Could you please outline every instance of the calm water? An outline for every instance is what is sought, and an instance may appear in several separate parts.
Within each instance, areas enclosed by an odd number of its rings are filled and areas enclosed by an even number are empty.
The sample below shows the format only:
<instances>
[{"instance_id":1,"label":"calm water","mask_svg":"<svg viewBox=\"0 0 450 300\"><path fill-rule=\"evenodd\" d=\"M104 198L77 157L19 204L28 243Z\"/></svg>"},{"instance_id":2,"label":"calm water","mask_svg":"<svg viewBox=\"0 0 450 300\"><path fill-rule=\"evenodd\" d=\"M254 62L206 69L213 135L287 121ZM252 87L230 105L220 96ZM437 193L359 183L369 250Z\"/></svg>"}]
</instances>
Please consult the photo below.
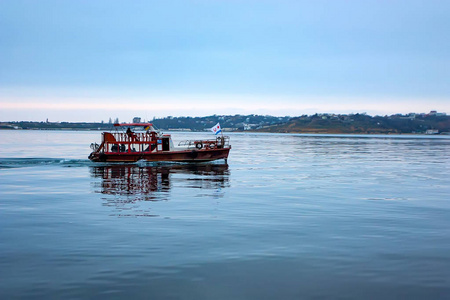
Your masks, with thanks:
<instances>
[{"instance_id":1,"label":"calm water","mask_svg":"<svg viewBox=\"0 0 450 300\"><path fill-rule=\"evenodd\" d=\"M445 137L381 136L335 136L250 134L231 134L232 150L227 164L172 165L98 164L88 162L89 144L100 139L100 132L0 131L0 299L47 299L385 299L450 299L450 139ZM175 141L200 135L173 133Z\"/></svg>"}]
</instances>

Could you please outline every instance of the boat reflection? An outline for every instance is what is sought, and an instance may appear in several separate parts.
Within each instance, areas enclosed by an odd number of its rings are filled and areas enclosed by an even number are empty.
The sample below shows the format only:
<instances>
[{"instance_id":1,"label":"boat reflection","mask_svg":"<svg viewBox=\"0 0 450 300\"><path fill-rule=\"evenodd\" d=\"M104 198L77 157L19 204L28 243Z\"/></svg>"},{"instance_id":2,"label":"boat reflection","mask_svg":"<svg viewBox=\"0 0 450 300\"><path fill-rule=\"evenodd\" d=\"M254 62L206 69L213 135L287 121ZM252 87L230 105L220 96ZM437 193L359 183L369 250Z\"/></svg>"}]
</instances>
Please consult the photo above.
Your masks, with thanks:
<instances>
[{"instance_id":1,"label":"boat reflection","mask_svg":"<svg viewBox=\"0 0 450 300\"><path fill-rule=\"evenodd\" d=\"M228 186L229 182L229 172L227 164L187 164L155 166L141 166L125 164L126 165L103 165L91 167L91 175L96 178L101 178L101 181L94 184L95 192L107 195L114 195L120 198L112 201L124 202L169 200L169 193L171 189L178 188L194 188L202 189L203 194L205 190L216 191Z\"/></svg>"}]
</instances>

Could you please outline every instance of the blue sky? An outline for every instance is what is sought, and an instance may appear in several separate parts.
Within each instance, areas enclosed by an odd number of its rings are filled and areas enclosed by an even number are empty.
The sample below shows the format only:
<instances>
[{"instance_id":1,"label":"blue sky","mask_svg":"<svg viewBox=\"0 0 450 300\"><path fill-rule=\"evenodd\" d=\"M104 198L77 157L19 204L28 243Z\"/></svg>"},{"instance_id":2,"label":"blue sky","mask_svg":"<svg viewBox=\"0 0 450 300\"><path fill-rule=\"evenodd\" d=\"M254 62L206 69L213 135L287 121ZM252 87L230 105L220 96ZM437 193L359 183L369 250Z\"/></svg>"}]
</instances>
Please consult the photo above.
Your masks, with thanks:
<instances>
[{"instance_id":1,"label":"blue sky","mask_svg":"<svg viewBox=\"0 0 450 300\"><path fill-rule=\"evenodd\" d=\"M319 1L241 1L237 0L169 1L40 1L0 0L0 120L98 121L116 117L126 122L136 115L147 119L164 116L199 116L215 114L245 114L298 115L318 112L382 114L437 111L450 112L450 1Z\"/></svg>"}]
</instances>

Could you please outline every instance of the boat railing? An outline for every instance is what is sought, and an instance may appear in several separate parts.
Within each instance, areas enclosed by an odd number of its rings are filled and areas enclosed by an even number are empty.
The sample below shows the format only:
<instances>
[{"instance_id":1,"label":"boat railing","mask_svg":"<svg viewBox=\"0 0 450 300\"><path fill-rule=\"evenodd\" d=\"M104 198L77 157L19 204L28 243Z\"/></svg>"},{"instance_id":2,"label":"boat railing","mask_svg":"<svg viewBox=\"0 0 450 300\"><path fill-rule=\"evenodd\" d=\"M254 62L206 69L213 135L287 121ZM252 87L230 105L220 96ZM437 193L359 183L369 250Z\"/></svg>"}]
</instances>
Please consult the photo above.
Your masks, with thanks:
<instances>
[{"instance_id":1,"label":"boat railing","mask_svg":"<svg viewBox=\"0 0 450 300\"><path fill-rule=\"evenodd\" d=\"M228 148L230 144L229 143L229 137L227 136L220 136L215 139L199 140L188 140L180 141L178 144L179 147L195 148L199 149L206 148L212 148L210 149L219 148Z\"/></svg>"},{"instance_id":2,"label":"boat railing","mask_svg":"<svg viewBox=\"0 0 450 300\"><path fill-rule=\"evenodd\" d=\"M152 141L152 135L153 134L144 132L145 133L139 133L134 132L130 133L124 133L116 132L112 134L117 142L148 142Z\"/></svg>"},{"instance_id":3,"label":"boat railing","mask_svg":"<svg viewBox=\"0 0 450 300\"><path fill-rule=\"evenodd\" d=\"M102 144L98 146L96 144L92 144L91 147L95 152L105 153L112 152L146 152L151 151L156 148L157 142L157 132L132 132L128 133L116 132L104 132Z\"/></svg>"}]
</instances>

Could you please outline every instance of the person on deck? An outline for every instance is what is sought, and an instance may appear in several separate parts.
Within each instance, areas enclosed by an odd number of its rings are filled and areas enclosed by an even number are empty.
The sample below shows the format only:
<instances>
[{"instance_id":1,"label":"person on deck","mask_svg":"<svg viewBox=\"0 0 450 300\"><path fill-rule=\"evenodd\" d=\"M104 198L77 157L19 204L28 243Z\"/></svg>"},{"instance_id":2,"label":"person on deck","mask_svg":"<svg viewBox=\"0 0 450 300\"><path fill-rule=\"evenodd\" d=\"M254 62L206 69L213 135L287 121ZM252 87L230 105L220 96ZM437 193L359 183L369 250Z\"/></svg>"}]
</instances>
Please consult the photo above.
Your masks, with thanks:
<instances>
[{"instance_id":1,"label":"person on deck","mask_svg":"<svg viewBox=\"0 0 450 300\"><path fill-rule=\"evenodd\" d=\"M130 128L131 127L128 127L126 133L129 138L133 141L137 140L136 135Z\"/></svg>"}]
</instances>

